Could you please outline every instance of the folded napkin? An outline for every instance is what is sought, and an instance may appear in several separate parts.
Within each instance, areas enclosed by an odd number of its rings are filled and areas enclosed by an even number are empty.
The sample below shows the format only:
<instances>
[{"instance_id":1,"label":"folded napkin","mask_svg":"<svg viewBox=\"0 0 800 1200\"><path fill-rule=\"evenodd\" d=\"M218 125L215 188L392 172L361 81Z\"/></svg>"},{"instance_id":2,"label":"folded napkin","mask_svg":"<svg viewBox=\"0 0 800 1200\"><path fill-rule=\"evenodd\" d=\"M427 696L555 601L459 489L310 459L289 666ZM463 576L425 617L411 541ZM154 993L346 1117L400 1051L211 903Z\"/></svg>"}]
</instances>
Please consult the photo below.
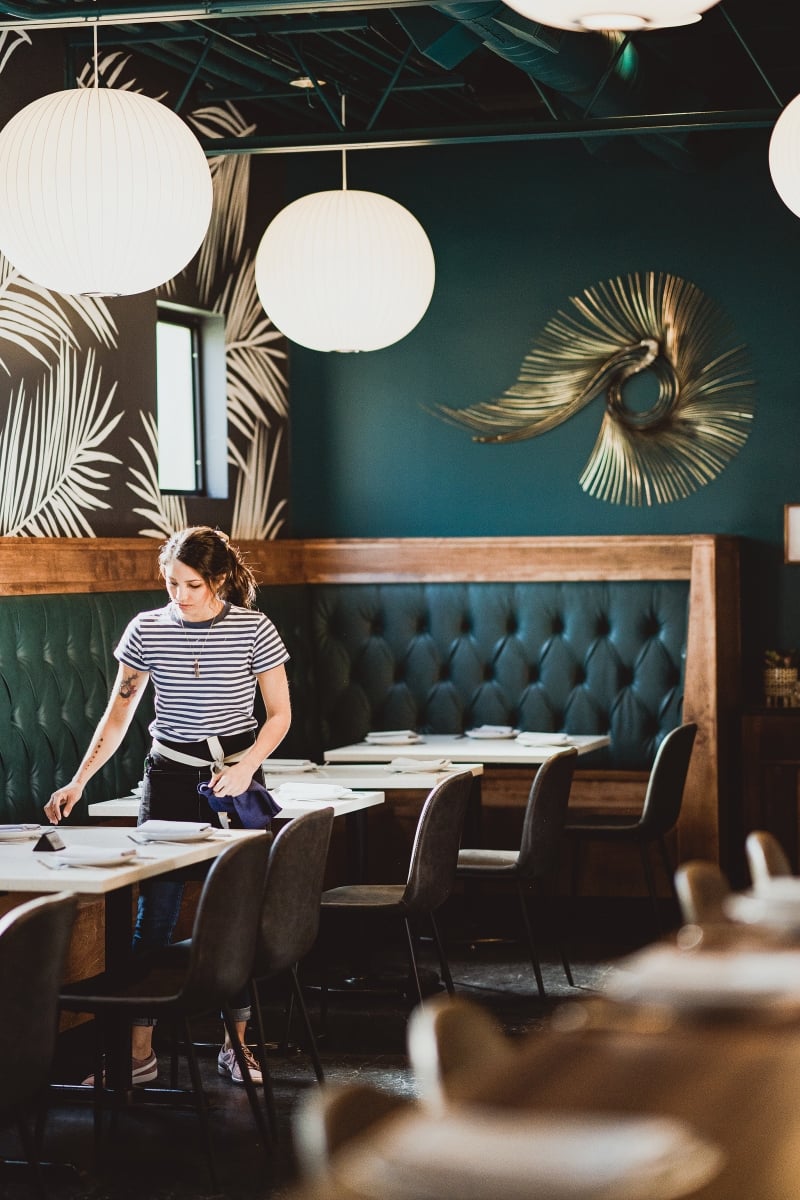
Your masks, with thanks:
<instances>
[{"instance_id":1,"label":"folded napkin","mask_svg":"<svg viewBox=\"0 0 800 1200\"><path fill-rule=\"evenodd\" d=\"M417 732L409 729L410 730L392 730L367 732L365 739L366 742L376 744L392 744L415 743L423 740Z\"/></svg>"},{"instance_id":2,"label":"folded napkin","mask_svg":"<svg viewBox=\"0 0 800 1200\"><path fill-rule=\"evenodd\" d=\"M467 1112L453 1111L439 1118L428 1114L391 1121L368 1142L364 1141L334 1159L333 1173L346 1179L348 1191L379 1200L439 1200L444 1195L458 1196L460 1200L531 1200L535 1197L562 1200L668 1200L697 1190L717 1174L725 1161L722 1149L700 1138L686 1123L667 1117L565 1114L552 1115L475 1109Z\"/></svg>"},{"instance_id":3,"label":"folded napkin","mask_svg":"<svg viewBox=\"0 0 800 1200\"><path fill-rule=\"evenodd\" d=\"M652 946L618 962L605 981L603 990L614 999L689 1009L737 1008L758 1005L788 1005L800 1009L800 952L767 950L688 951L668 946Z\"/></svg>"},{"instance_id":4,"label":"folded napkin","mask_svg":"<svg viewBox=\"0 0 800 1200\"><path fill-rule=\"evenodd\" d=\"M69 866L76 867L90 866L103 867L126 865L136 858L137 852L135 848L121 850L73 843L62 850L47 854L42 854L40 860L42 864L52 869Z\"/></svg>"},{"instance_id":5,"label":"folded napkin","mask_svg":"<svg viewBox=\"0 0 800 1200\"><path fill-rule=\"evenodd\" d=\"M294 774L299 773L312 772L318 769L317 764L310 760L306 759L282 759L268 758L261 764L266 774L276 774L287 773Z\"/></svg>"},{"instance_id":6,"label":"folded napkin","mask_svg":"<svg viewBox=\"0 0 800 1200\"><path fill-rule=\"evenodd\" d=\"M522 731L517 736L517 742L523 745L536 746L567 746L571 744L570 738L566 733L560 732L544 732Z\"/></svg>"},{"instance_id":7,"label":"folded napkin","mask_svg":"<svg viewBox=\"0 0 800 1200\"><path fill-rule=\"evenodd\" d=\"M209 822L196 822L150 819L137 826L136 832L144 834L149 837L156 838L173 834L184 834L188 836L201 834L213 829Z\"/></svg>"},{"instance_id":8,"label":"folded napkin","mask_svg":"<svg viewBox=\"0 0 800 1200\"><path fill-rule=\"evenodd\" d=\"M388 771L399 773L422 773L450 771L455 769L451 761L444 759L417 759L409 757L399 757L392 760L387 767Z\"/></svg>"},{"instance_id":9,"label":"folded napkin","mask_svg":"<svg viewBox=\"0 0 800 1200\"><path fill-rule=\"evenodd\" d=\"M302 801L309 800L330 800L353 796L353 790L332 784L326 783L285 782L274 789L274 795L283 802L290 800Z\"/></svg>"},{"instance_id":10,"label":"folded napkin","mask_svg":"<svg viewBox=\"0 0 800 1200\"><path fill-rule=\"evenodd\" d=\"M485 724L465 731L465 736L473 738L511 738L516 737L518 731L513 726Z\"/></svg>"},{"instance_id":11,"label":"folded napkin","mask_svg":"<svg viewBox=\"0 0 800 1200\"><path fill-rule=\"evenodd\" d=\"M0 834L5 833L28 832L36 832L41 828L39 824L21 823L9 823L7 824L0 824Z\"/></svg>"}]
</instances>

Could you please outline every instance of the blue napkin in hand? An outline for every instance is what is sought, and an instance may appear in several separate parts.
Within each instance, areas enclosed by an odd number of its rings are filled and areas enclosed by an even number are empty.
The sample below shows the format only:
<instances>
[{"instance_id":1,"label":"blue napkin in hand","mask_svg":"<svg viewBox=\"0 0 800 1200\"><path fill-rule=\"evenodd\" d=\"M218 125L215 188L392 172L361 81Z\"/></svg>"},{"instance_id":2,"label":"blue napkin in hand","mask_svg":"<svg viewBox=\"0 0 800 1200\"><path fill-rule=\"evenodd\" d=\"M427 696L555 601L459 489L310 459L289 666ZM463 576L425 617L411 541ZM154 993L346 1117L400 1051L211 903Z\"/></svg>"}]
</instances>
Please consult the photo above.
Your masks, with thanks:
<instances>
[{"instance_id":1,"label":"blue napkin in hand","mask_svg":"<svg viewBox=\"0 0 800 1200\"><path fill-rule=\"evenodd\" d=\"M274 799L271 793L261 784L254 781L245 792L235 797L227 796L219 797L215 795L209 782L201 782L197 787L198 793L206 799L212 809L218 812L236 813L244 829L269 829L272 818L281 812L281 808Z\"/></svg>"}]
</instances>

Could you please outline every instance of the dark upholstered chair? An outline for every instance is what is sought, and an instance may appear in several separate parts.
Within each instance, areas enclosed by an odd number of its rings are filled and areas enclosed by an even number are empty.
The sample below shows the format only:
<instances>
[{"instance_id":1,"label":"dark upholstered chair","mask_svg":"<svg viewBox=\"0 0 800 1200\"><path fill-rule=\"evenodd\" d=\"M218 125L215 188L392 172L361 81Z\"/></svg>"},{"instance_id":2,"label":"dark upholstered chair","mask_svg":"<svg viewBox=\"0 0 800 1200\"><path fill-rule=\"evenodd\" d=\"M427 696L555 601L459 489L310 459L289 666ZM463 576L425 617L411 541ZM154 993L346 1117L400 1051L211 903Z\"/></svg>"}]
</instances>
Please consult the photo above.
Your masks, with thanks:
<instances>
[{"instance_id":1,"label":"dark upholstered chair","mask_svg":"<svg viewBox=\"0 0 800 1200\"><path fill-rule=\"evenodd\" d=\"M48 1085L56 1043L58 1023L58 998L77 905L77 895L65 894L31 900L14 908L0 918L0 1125L16 1123L25 1155L34 1173L39 1194L43 1194L39 1165ZM36 1118L33 1131L28 1123L32 1115Z\"/></svg>"},{"instance_id":2,"label":"dark upholstered chair","mask_svg":"<svg viewBox=\"0 0 800 1200\"><path fill-rule=\"evenodd\" d=\"M457 878L490 881L511 880L516 886L532 965L540 997L546 997L528 904L528 890L553 881L557 874L570 793L578 752L572 747L551 755L538 769L531 785L524 817L519 850L462 849L458 855ZM565 975L570 986L574 986L570 965L562 947L560 947Z\"/></svg>"},{"instance_id":3,"label":"dark upholstered chair","mask_svg":"<svg viewBox=\"0 0 800 1200\"><path fill-rule=\"evenodd\" d=\"M242 1073L257 1129L265 1144L271 1140L257 1093L245 1063L229 1005L232 998L248 984L253 968L270 839L264 834L233 841L213 863L202 887L188 948L184 942L131 960L124 977L102 974L62 989L61 1004L65 1010L95 1014L98 1027L108 1026L112 1035L123 1022L129 1023L134 1016L147 1015L162 1018L181 1032L213 1188L219 1191L205 1096L189 1026L191 1019L220 1008ZM104 1100L105 1076L98 1062L94 1075L95 1109L98 1114ZM113 1082L113 1072L109 1069L109 1082Z\"/></svg>"},{"instance_id":4,"label":"dark upholstered chair","mask_svg":"<svg viewBox=\"0 0 800 1200\"><path fill-rule=\"evenodd\" d=\"M452 994L454 989L451 975L434 913L450 895L455 881L459 845L473 776L467 771L446 778L432 789L425 802L417 824L406 884L358 884L339 887L323 892L321 909L327 918L335 918L337 922L367 914L401 919L405 928L410 971L418 1000L423 1002L412 924L415 918L424 917L429 919L447 991Z\"/></svg>"},{"instance_id":5,"label":"dark upholstered chair","mask_svg":"<svg viewBox=\"0 0 800 1200\"><path fill-rule=\"evenodd\" d=\"M793 874L790 862L779 840L768 831L751 831L745 841L745 851L752 884L756 888L765 881L775 877L788 876Z\"/></svg>"},{"instance_id":6,"label":"dark upholstered chair","mask_svg":"<svg viewBox=\"0 0 800 1200\"><path fill-rule=\"evenodd\" d=\"M729 881L720 867L715 863L703 860L691 860L679 866L675 873L675 886L683 922L687 924L708 925L730 923L723 906L731 892Z\"/></svg>"},{"instance_id":7,"label":"dark upholstered chair","mask_svg":"<svg viewBox=\"0 0 800 1200\"><path fill-rule=\"evenodd\" d=\"M253 1016L259 1044L258 1048L266 1099L275 1127L274 1112L267 1073L264 1030L260 1004L260 984L287 974L291 983L293 997L300 1011L317 1079L322 1082L323 1072L297 972L297 966L315 944L319 926L321 895L334 814L333 808L328 807L308 812L285 825L277 834L270 850L251 987Z\"/></svg>"},{"instance_id":8,"label":"dark upholstered chair","mask_svg":"<svg viewBox=\"0 0 800 1200\"><path fill-rule=\"evenodd\" d=\"M647 848L656 843L673 896L676 901L673 873L664 838L675 826L679 817L692 750L697 732L696 723L686 723L668 732L659 746L650 773L643 807L639 819L616 822L607 819L566 825L565 832L573 847L572 893L577 893L580 876L582 844L587 841L635 845L639 849L647 887L653 907L657 930L661 925L656 888Z\"/></svg>"},{"instance_id":9,"label":"dark upholstered chair","mask_svg":"<svg viewBox=\"0 0 800 1200\"><path fill-rule=\"evenodd\" d=\"M441 1111L451 1104L466 1100L473 1094L476 1081L490 1073L506 1069L513 1072L516 1054L512 1040L506 1036L496 1019L484 1008L473 1001L461 997L437 996L423 1007L417 1007L410 1016L407 1033L408 1055L420 1101L432 1109Z\"/></svg>"}]
</instances>

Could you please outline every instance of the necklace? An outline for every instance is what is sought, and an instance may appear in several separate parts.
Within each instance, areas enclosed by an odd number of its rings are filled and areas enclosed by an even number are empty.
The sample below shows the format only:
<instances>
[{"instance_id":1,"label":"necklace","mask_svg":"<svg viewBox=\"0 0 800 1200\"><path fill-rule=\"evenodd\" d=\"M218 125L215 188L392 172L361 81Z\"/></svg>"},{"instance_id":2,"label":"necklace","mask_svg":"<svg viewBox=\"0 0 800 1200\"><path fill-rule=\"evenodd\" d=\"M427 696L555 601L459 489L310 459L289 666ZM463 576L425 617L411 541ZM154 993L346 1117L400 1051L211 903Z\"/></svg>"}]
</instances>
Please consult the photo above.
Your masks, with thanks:
<instances>
[{"instance_id":1,"label":"necklace","mask_svg":"<svg viewBox=\"0 0 800 1200\"><path fill-rule=\"evenodd\" d=\"M194 676L199 679L201 673L200 666L201 658L210 634L215 624L220 613L215 613L201 643L191 641L182 617L178 618L188 647L192 656Z\"/></svg>"}]
</instances>

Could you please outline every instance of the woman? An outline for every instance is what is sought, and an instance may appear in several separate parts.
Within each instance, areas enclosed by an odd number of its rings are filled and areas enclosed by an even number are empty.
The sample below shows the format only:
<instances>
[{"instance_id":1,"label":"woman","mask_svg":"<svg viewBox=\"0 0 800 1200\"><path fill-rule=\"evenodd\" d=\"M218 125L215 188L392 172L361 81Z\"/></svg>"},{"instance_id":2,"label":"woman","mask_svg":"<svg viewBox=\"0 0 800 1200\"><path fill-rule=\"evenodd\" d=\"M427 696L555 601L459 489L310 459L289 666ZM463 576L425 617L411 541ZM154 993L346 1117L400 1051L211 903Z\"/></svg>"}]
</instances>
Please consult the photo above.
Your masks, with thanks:
<instances>
[{"instance_id":1,"label":"woman","mask_svg":"<svg viewBox=\"0 0 800 1200\"><path fill-rule=\"evenodd\" d=\"M209 781L215 797L233 797L244 793L289 729L291 714L285 663L289 656L271 620L253 608L256 592L254 575L222 532L200 525L176 533L162 546L158 563L170 599L167 606L138 614L128 625L114 653L120 664L111 698L73 780L53 793L44 810L54 824L71 813L89 779L111 758L120 745L151 676L155 693L155 717L149 728L154 741L146 762L139 819L205 820L219 826L219 817L197 790L198 782ZM133 945L135 951L168 944L179 914L184 882L162 877L141 883ZM134 1024L132 1043L132 1081L142 1084L156 1079L159 1067L152 1049L152 1024ZM218 1072L238 1084L243 1082L228 1036L218 1055ZM254 1082L261 1082L260 1071L245 1044L245 1029L250 1013L245 1002L233 1011ZM267 718L259 729L253 710L256 683L263 699Z\"/></svg>"}]
</instances>

